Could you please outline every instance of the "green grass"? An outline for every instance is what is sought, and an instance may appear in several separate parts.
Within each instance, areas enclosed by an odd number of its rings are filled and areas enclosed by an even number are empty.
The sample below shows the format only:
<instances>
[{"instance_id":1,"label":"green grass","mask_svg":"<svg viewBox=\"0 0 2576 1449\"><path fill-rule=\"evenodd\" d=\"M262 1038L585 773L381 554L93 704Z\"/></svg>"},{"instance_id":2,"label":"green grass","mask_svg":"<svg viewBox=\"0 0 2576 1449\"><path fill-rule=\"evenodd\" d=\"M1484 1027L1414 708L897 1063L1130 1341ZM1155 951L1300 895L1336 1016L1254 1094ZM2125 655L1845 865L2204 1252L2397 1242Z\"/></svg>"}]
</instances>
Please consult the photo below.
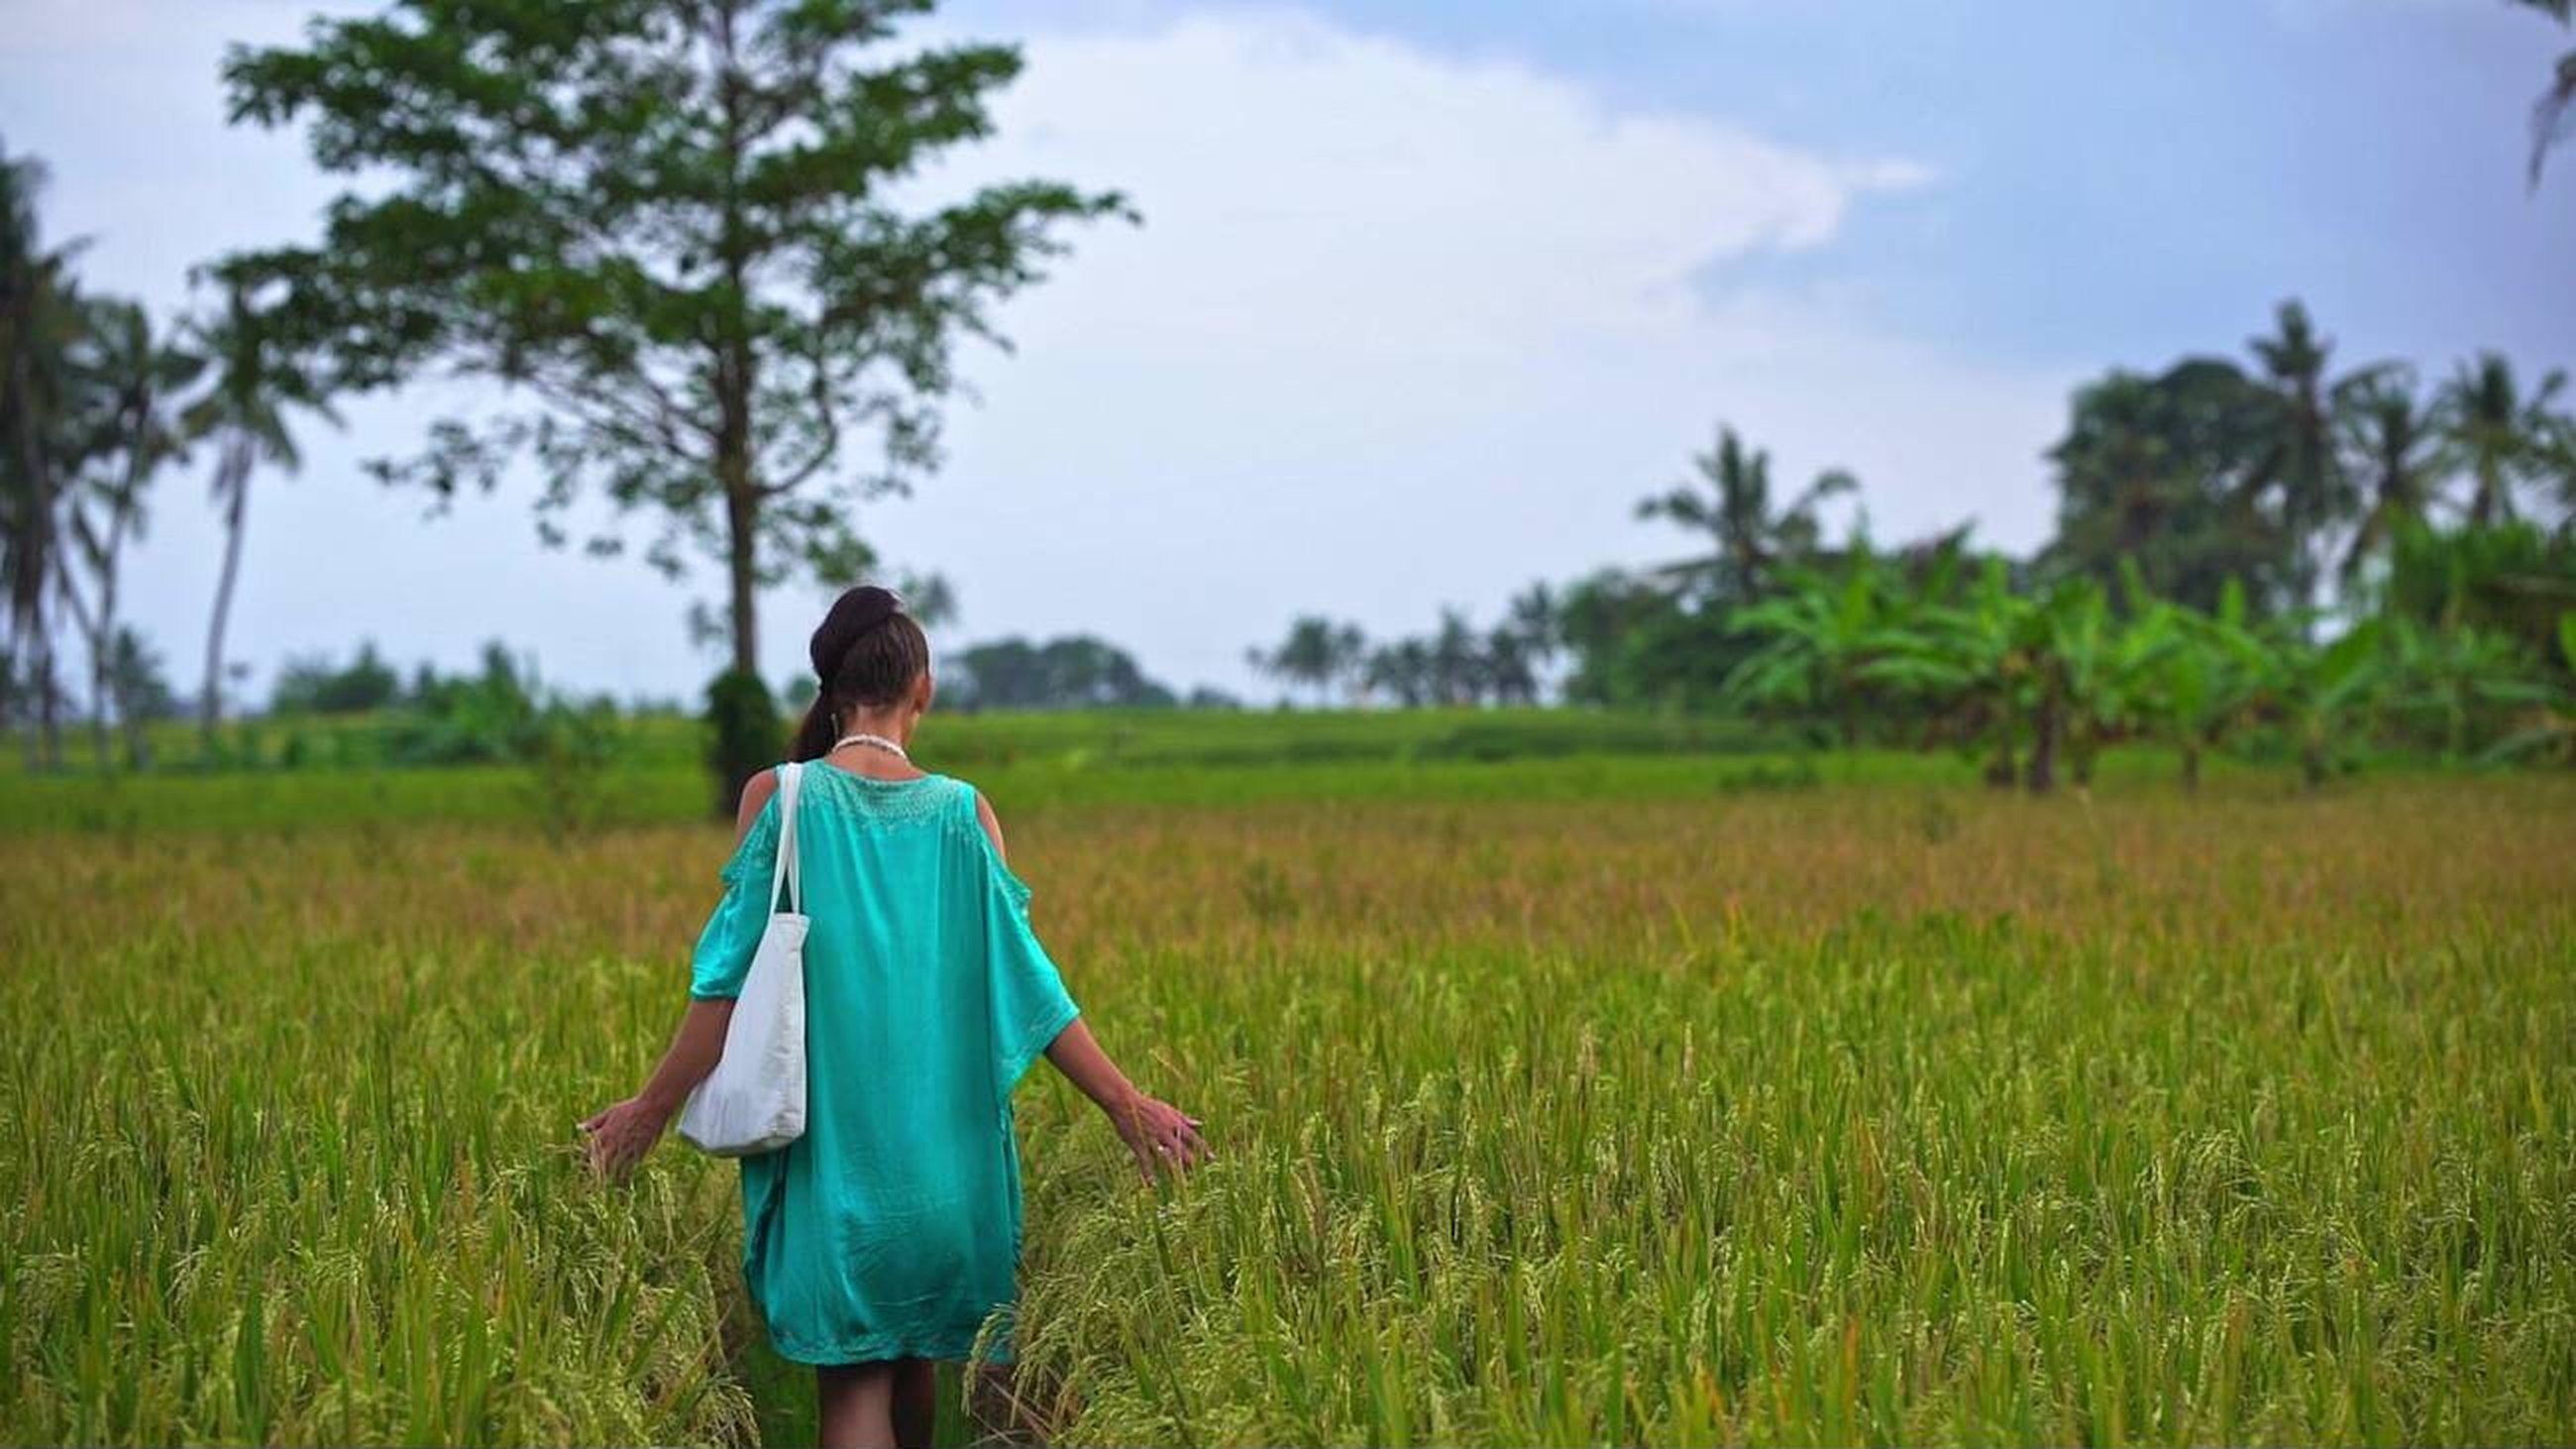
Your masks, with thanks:
<instances>
[{"instance_id":1,"label":"green grass","mask_svg":"<svg viewBox=\"0 0 2576 1449\"><path fill-rule=\"evenodd\" d=\"M1797 731L1739 719L1546 708L1405 710L1257 710L1229 711L1106 709L1056 713L932 713L918 742L958 770L1042 764L1070 768L1116 765L1249 765L1728 753L1787 750L1797 742ZM264 717L221 725L215 755L208 756L192 723L166 720L148 727L153 758L171 770L252 768L375 769L388 766L396 715L359 714ZM644 767L693 768L704 754L704 727L688 716L651 714L623 718L615 728L620 758ZM95 758L87 728L75 724L64 733L68 762L83 767ZM18 757L0 754L0 773L20 769Z\"/></svg>"},{"instance_id":2,"label":"green grass","mask_svg":"<svg viewBox=\"0 0 2576 1449\"><path fill-rule=\"evenodd\" d=\"M1220 1156L1179 1190L1138 1191L1103 1126L1042 1068L1020 1100L1030 1202L1016 1432L1078 1442L2567 1442L2576 1420L2576 779L2369 777L2310 795L2273 772L2229 771L2186 799L2155 756L2118 757L2089 796L1994 796L1949 758L1704 755L1119 766L1036 752L968 770L1002 802L1042 928L1100 1036L1141 1081L1204 1115ZM265 772L120 781L118 815L78 816L105 781L0 781L0 1007L15 1024L0 1055L0 1441L774 1442L810 1433L810 1384L763 1350L734 1272L739 1226L730 1170L667 1146L625 1190L593 1185L574 1162L571 1122L639 1081L667 1035L726 842L682 765L640 763L618 825L552 844L531 827L515 771Z\"/></svg>"}]
</instances>

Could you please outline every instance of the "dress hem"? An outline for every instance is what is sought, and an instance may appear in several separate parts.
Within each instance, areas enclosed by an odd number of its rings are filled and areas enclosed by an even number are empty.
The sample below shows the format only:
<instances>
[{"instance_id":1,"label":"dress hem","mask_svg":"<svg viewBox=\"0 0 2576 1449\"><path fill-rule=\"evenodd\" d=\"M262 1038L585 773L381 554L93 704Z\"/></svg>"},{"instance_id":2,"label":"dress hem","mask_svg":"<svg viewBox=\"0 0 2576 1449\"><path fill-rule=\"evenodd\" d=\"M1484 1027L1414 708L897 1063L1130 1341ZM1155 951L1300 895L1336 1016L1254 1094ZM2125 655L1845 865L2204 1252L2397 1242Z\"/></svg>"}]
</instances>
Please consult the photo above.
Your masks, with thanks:
<instances>
[{"instance_id":1,"label":"dress hem","mask_svg":"<svg viewBox=\"0 0 2576 1449\"><path fill-rule=\"evenodd\" d=\"M989 1345L979 1360L975 1352L973 1334L962 1340L947 1340L925 1343L899 1337L873 1336L843 1345L819 1346L781 1339L772 1334L771 1347L782 1359L808 1366L823 1367L911 1359L945 1362L980 1362L990 1364L1011 1364L1015 1357L1008 1347Z\"/></svg>"}]
</instances>

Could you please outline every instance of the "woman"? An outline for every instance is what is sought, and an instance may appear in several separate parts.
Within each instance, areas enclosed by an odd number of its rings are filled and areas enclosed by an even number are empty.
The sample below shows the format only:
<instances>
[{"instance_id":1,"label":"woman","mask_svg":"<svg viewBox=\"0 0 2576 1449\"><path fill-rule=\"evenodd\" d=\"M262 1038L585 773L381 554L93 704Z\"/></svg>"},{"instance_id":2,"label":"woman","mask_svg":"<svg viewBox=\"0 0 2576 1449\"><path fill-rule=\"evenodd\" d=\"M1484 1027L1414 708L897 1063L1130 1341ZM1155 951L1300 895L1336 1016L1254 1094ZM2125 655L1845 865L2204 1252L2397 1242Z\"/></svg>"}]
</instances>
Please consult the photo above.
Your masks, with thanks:
<instances>
[{"instance_id":1,"label":"woman","mask_svg":"<svg viewBox=\"0 0 2576 1449\"><path fill-rule=\"evenodd\" d=\"M888 590L859 586L836 599L810 643L819 692L797 735L794 757L806 761L795 828L804 897L808 1096L806 1133L783 1149L741 1159L745 1281L782 1356L816 1366L823 1445L927 1444L933 1415L932 1361L968 1358L989 1326L985 1357L1004 1362L1022 1218L1009 1092L1040 1053L1107 1114L1144 1173L1192 1165L1205 1150L1193 1118L1136 1090L1098 1047L1026 920L1027 887L1006 867L1002 831L988 803L964 781L915 769L907 745L934 695L926 637ZM773 905L766 897L778 842L775 771L761 773L741 793L736 851L721 873L727 885L694 950L689 1006L667 1055L641 1091L584 1122L596 1167L620 1176L651 1147L720 1056L730 1012Z\"/></svg>"}]
</instances>

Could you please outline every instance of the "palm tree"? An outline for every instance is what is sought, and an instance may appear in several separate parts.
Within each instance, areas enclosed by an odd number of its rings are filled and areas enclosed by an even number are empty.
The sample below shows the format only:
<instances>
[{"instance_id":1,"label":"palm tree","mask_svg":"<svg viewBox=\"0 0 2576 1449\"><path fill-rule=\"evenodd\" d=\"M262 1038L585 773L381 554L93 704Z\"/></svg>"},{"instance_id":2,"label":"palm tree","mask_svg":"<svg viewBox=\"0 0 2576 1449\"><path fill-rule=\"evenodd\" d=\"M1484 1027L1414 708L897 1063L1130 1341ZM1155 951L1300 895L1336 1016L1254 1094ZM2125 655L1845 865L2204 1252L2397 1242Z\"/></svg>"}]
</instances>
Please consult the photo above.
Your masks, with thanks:
<instances>
[{"instance_id":1,"label":"palm tree","mask_svg":"<svg viewBox=\"0 0 2576 1449\"><path fill-rule=\"evenodd\" d=\"M1430 650L1420 638L1406 638L1394 644L1380 646L1370 653L1364 670L1370 688L1385 690L1401 707L1414 709L1435 700Z\"/></svg>"},{"instance_id":2,"label":"palm tree","mask_svg":"<svg viewBox=\"0 0 2576 1449\"><path fill-rule=\"evenodd\" d=\"M2571 115L2576 115L2576 49L2560 55L2554 66L2550 84L2534 104L2531 122L2532 144L2528 165L2528 187L2536 190L2548 150L2568 134ZM2563 26L2576 22L2576 0L2515 0L2556 20Z\"/></svg>"},{"instance_id":3,"label":"palm tree","mask_svg":"<svg viewBox=\"0 0 2576 1449\"><path fill-rule=\"evenodd\" d=\"M2368 561L2385 551L2400 528L2427 520L2447 464L2432 414L2419 402L2417 382L2411 368L2393 366L2369 369L2336 385L2336 411L2341 421L2348 473L2358 480L2361 502L2357 523L2337 571L2348 586Z\"/></svg>"},{"instance_id":4,"label":"palm tree","mask_svg":"<svg viewBox=\"0 0 2576 1449\"><path fill-rule=\"evenodd\" d=\"M1364 640L1354 625L1337 626L1324 617L1309 615L1295 619L1285 640L1273 650L1264 651L1257 648L1247 651L1247 659L1255 668L1293 684L1303 683L1316 691L1316 703L1321 707L1333 682L1353 672L1364 649Z\"/></svg>"},{"instance_id":5,"label":"palm tree","mask_svg":"<svg viewBox=\"0 0 2576 1449\"><path fill-rule=\"evenodd\" d=\"M1636 509L1640 518L1662 517L1708 535L1716 548L1711 558L1673 566L1664 572L1688 580L1707 579L1718 601L1731 604L1751 603L1762 595L1776 566L1804 560L1814 553L1821 539L1820 504L1836 495L1857 490L1857 481L1847 470L1827 470L1777 512L1772 506L1768 451L1748 449L1733 428L1722 425L1715 449L1692 458L1697 480L1686 480L1664 494L1641 500Z\"/></svg>"},{"instance_id":6,"label":"palm tree","mask_svg":"<svg viewBox=\"0 0 2576 1449\"><path fill-rule=\"evenodd\" d=\"M1348 701L1356 703L1367 689L1368 641L1363 631L1354 623L1342 623L1331 631L1328 650L1330 678L1341 682Z\"/></svg>"},{"instance_id":7,"label":"palm tree","mask_svg":"<svg viewBox=\"0 0 2576 1449\"><path fill-rule=\"evenodd\" d=\"M1487 631L1482 651L1484 681L1490 687L1496 704L1536 704L1539 688L1538 678L1528 638L1507 620Z\"/></svg>"},{"instance_id":8,"label":"palm tree","mask_svg":"<svg viewBox=\"0 0 2576 1449\"><path fill-rule=\"evenodd\" d=\"M1471 705L1478 702L1487 684L1487 663L1477 635L1461 612L1451 608L1442 608L1439 628L1427 647L1430 689L1436 703L1447 705Z\"/></svg>"},{"instance_id":9,"label":"palm tree","mask_svg":"<svg viewBox=\"0 0 2576 1449\"><path fill-rule=\"evenodd\" d=\"M10 159L0 152L0 589L7 593L4 620L25 690L33 696L35 726L28 738L29 763L60 764L59 729L60 677L53 651L51 605L62 580L60 508L65 481L65 433L75 400L70 358L79 335L81 309L67 266L78 244L49 250L42 245L34 201L46 178L42 165L31 158Z\"/></svg>"},{"instance_id":10,"label":"palm tree","mask_svg":"<svg viewBox=\"0 0 2576 1449\"><path fill-rule=\"evenodd\" d=\"M257 466L264 462L293 474L302 462L288 423L291 410L301 407L337 425L338 418L315 379L279 346L243 287L229 288L222 316L198 327L198 340L217 368L213 389L188 409L184 420L190 437L215 436L218 450L212 493L225 518L227 542L208 634L199 729L209 745L219 716L223 637L239 567L250 481Z\"/></svg>"},{"instance_id":11,"label":"palm tree","mask_svg":"<svg viewBox=\"0 0 2576 1449\"><path fill-rule=\"evenodd\" d=\"M86 639L90 656L94 748L102 767L108 762L108 710L114 694L109 679L116 638L119 571L125 542L141 537L145 527L144 492L161 466L182 456L186 445L174 397L200 373L204 360L155 336L146 309L130 301L94 303L87 318L87 340L80 358L80 380L93 402L92 435L79 451L95 464L76 478L68 499L67 531L96 598L88 604L66 566L61 591Z\"/></svg>"},{"instance_id":12,"label":"palm tree","mask_svg":"<svg viewBox=\"0 0 2576 1449\"><path fill-rule=\"evenodd\" d=\"M2437 427L2475 480L2467 520L2479 528L2514 518L2514 488L2543 474L2566 445L2568 425L2550 406L2565 384L2565 374L2553 369L2527 397L2522 395L2508 357L2490 350L2461 366L2436 398Z\"/></svg>"},{"instance_id":13,"label":"palm tree","mask_svg":"<svg viewBox=\"0 0 2576 1449\"><path fill-rule=\"evenodd\" d=\"M2352 490L2341 466L2327 367L2334 343L2316 332L2302 303L2292 298L2278 305L2276 336L2251 338L2247 344L2261 365L2274 412L2263 447L2245 476L2242 496L2249 504L2272 498L2275 517L2290 541L2293 605L2312 603L2318 569L2316 543L2329 525L2353 510Z\"/></svg>"}]
</instances>

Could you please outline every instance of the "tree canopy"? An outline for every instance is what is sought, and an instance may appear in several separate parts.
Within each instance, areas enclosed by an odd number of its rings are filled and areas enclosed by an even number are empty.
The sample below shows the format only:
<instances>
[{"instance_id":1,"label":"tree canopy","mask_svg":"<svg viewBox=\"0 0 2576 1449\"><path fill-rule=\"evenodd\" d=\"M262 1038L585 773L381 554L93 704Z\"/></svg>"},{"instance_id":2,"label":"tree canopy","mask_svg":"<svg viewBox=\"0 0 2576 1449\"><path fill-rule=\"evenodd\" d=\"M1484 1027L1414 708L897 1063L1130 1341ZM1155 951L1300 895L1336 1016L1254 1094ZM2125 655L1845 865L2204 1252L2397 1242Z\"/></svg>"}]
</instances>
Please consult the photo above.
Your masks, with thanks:
<instances>
[{"instance_id":1,"label":"tree canopy","mask_svg":"<svg viewBox=\"0 0 2576 1449\"><path fill-rule=\"evenodd\" d=\"M319 242L237 254L218 267L231 281L278 294L278 325L322 358L336 386L363 389L451 375L499 380L514 402L497 417L444 418L416 456L377 461L378 474L450 497L467 484L490 490L511 458L531 459L543 477L538 526L549 542L568 542L564 512L586 494L659 521L646 557L675 574L694 550L726 568L733 667L755 666L755 589L802 566L834 582L858 575L871 556L851 522L858 501L905 487L937 461L939 402L953 388L952 346L961 335L995 339L989 305L1039 277L1063 223L1125 211L1119 196L1040 180L987 185L952 203L906 209L898 193L938 154L991 133L988 96L1021 68L1015 49L990 43L891 47L897 20L929 10L928 0L399 0L383 15L312 21L302 46L233 50L224 66L233 118L270 126L305 123L314 161L353 183L330 207ZM618 552L620 532L587 539L591 552ZM868 465L849 460L859 437L877 445Z\"/></svg>"}]
</instances>

